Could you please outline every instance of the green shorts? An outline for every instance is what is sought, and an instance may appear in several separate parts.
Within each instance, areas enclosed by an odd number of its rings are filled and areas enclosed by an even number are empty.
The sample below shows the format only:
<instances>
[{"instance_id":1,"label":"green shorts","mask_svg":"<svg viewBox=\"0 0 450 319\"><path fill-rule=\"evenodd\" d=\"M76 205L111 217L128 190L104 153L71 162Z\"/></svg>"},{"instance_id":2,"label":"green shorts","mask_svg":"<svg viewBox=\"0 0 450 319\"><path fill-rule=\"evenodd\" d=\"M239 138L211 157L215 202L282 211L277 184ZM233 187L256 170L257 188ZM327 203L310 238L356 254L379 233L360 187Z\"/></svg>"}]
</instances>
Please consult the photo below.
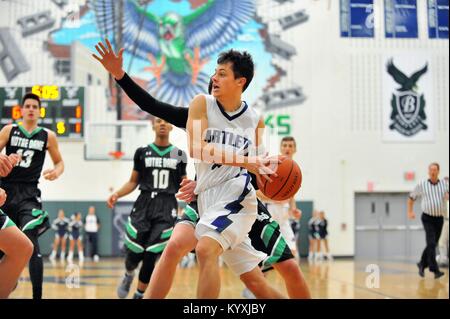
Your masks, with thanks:
<instances>
[{"instance_id":1,"label":"green shorts","mask_svg":"<svg viewBox=\"0 0 450 319\"><path fill-rule=\"evenodd\" d=\"M0 231L9 227L16 226L14 222L0 209Z\"/></svg>"}]
</instances>

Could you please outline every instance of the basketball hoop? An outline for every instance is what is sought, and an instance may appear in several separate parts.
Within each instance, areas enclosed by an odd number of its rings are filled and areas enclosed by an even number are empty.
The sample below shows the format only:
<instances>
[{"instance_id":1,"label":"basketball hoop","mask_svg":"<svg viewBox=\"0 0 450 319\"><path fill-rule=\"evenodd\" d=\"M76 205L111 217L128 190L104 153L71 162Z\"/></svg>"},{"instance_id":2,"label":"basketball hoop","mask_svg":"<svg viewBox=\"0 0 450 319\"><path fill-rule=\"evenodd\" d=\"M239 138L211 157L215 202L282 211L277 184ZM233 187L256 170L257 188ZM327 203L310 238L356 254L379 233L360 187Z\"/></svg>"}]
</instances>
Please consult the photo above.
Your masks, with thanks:
<instances>
[{"instance_id":1,"label":"basketball hoop","mask_svg":"<svg viewBox=\"0 0 450 319\"><path fill-rule=\"evenodd\" d=\"M120 160L125 154L124 152L118 151L112 151L107 154L112 157L115 160Z\"/></svg>"}]
</instances>

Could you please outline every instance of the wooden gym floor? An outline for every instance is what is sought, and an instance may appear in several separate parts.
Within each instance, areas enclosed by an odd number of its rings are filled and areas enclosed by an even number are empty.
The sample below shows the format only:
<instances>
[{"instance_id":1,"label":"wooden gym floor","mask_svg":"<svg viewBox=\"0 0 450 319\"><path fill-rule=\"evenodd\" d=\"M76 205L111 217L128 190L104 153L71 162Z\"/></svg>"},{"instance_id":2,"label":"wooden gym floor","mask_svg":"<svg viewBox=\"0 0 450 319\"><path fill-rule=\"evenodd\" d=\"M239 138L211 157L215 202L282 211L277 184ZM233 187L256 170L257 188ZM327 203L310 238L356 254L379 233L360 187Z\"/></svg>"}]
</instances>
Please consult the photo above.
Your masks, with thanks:
<instances>
[{"instance_id":1,"label":"wooden gym floor","mask_svg":"<svg viewBox=\"0 0 450 319\"><path fill-rule=\"evenodd\" d=\"M350 259L330 261L324 261L309 263L305 260L301 261L300 265L311 290L313 298L320 299L359 299L414 298L449 299L448 269L440 268L447 274L436 281L431 273L426 272L425 279L420 278L414 263L398 262L381 262L375 263L356 261ZM97 263L86 261L81 265L75 261L72 265L58 261L51 263L46 260L44 267L44 280L43 297L51 299L116 299L116 288L123 275L123 260L119 258L111 259L104 258ZM196 266L192 268L178 268L174 284L168 298L195 298L198 270ZM220 298L242 298L243 284L224 266L222 272L222 286ZM31 298L31 285L28 275L28 269L25 269L17 289L11 294L10 298ZM281 277L274 271L269 271L268 276L269 281L281 291L286 292ZM379 287L374 277L376 267L379 267ZM135 290L137 279L137 275L131 288L130 297Z\"/></svg>"},{"instance_id":2,"label":"wooden gym floor","mask_svg":"<svg viewBox=\"0 0 450 319\"><path fill-rule=\"evenodd\" d=\"M339 259L331 262L323 261L311 263L302 258L301 268L310 287L313 298L318 299L361 299L414 298L449 299L449 288L448 269L442 269L446 275L436 280L427 270L424 280L417 275L417 268L414 263L398 262L369 262L355 261L351 259ZM123 259L117 258L111 259L104 258L97 263L86 261L80 266L76 261L71 265L58 261L51 263L46 259L44 266L44 274L43 297L50 299L115 299L117 285L123 274ZM173 287L168 298L195 299L198 270L196 266L188 269L178 268ZM238 299L242 297L243 284L226 267L222 267L222 286L220 298ZM25 269L16 290L11 294L10 298L31 298L31 285L28 274L28 269ZM281 291L285 292L282 278L274 271L269 271L268 276L269 281ZM373 277L379 268L379 287ZM130 292L130 298L135 290L137 278L136 276Z\"/></svg>"}]
</instances>

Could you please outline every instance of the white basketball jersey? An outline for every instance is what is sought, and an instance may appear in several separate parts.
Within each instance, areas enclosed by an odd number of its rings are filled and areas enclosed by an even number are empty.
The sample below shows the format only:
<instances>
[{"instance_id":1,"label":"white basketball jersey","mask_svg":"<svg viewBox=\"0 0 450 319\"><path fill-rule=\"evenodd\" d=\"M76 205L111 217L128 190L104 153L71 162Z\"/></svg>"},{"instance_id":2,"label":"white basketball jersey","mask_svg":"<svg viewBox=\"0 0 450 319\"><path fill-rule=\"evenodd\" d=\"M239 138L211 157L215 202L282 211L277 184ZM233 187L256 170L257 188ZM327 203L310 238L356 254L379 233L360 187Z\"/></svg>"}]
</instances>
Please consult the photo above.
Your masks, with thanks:
<instances>
[{"instance_id":1,"label":"white basketball jersey","mask_svg":"<svg viewBox=\"0 0 450 319\"><path fill-rule=\"evenodd\" d=\"M252 108L250 108L244 101L239 109L233 112L226 112L221 105L219 105L214 97L210 95L205 95L206 99L206 108L207 112L208 126L205 137L206 142L214 144L217 148L235 152L241 155L250 154L254 154L256 145L255 132L261 116ZM197 183L195 193L197 194L207 189L220 184L246 172L247 171L239 167L206 163L206 162L196 163Z\"/></svg>"}]
</instances>

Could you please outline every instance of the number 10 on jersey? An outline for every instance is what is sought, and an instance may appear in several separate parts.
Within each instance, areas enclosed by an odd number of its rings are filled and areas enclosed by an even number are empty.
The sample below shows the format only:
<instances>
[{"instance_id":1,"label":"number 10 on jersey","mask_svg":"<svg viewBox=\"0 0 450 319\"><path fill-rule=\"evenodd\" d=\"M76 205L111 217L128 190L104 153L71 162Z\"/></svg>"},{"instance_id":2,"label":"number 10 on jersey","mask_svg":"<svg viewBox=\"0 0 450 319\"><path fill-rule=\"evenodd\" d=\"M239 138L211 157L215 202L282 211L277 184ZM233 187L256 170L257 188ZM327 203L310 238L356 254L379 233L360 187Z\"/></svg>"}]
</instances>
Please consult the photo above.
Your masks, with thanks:
<instances>
[{"instance_id":1,"label":"number 10 on jersey","mask_svg":"<svg viewBox=\"0 0 450 319\"><path fill-rule=\"evenodd\" d=\"M156 189L165 189L168 187L169 181L169 171L165 169L160 170L156 169L155 168L152 172L153 178L153 187Z\"/></svg>"}]
</instances>

